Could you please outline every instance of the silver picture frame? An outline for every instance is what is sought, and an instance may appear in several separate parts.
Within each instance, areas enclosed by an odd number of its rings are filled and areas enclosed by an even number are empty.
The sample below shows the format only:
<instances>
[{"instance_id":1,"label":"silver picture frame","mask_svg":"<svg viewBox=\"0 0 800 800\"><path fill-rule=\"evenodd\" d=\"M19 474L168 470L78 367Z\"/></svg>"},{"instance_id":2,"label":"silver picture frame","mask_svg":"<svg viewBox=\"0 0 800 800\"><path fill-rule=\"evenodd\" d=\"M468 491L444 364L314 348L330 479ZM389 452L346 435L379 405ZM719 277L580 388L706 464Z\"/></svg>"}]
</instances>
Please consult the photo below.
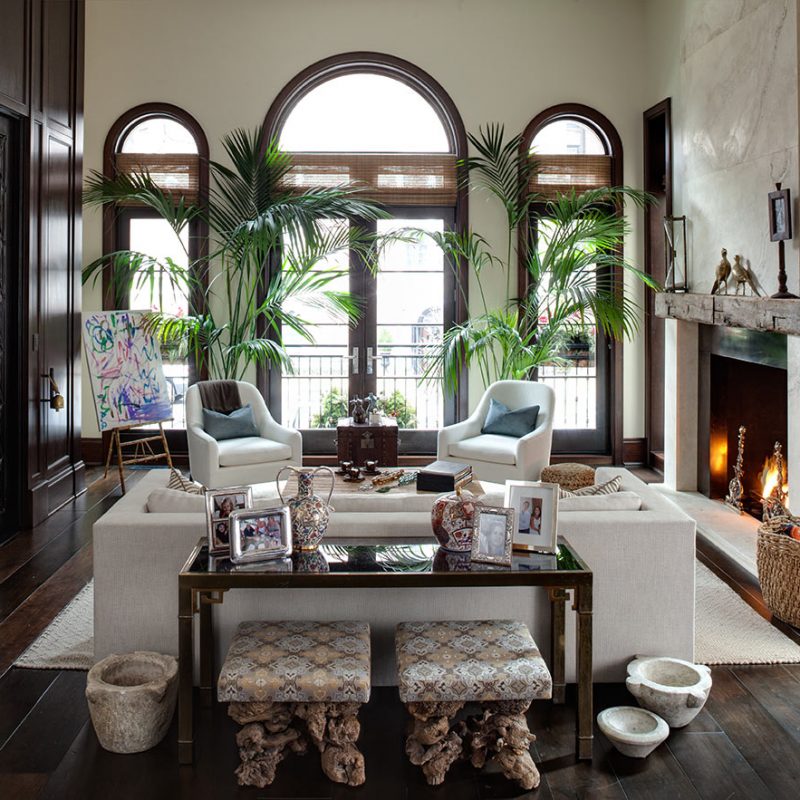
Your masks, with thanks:
<instances>
[{"instance_id":1,"label":"silver picture frame","mask_svg":"<svg viewBox=\"0 0 800 800\"><path fill-rule=\"evenodd\" d=\"M290 511L288 506L267 506L234 512L230 517L230 530L231 560L235 565L286 558L292 554L292 536Z\"/></svg>"},{"instance_id":2,"label":"silver picture frame","mask_svg":"<svg viewBox=\"0 0 800 800\"><path fill-rule=\"evenodd\" d=\"M558 520L558 505L560 490L559 484L551 483L509 480L506 484L504 501L506 506L514 510L513 550L554 554L557 548Z\"/></svg>"},{"instance_id":3,"label":"silver picture frame","mask_svg":"<svg viewBox=\"0 0 800 800\"><path fill-rule=\"evenodd\" d=\"M514 528L514 512L512 508L483 506L476 505L473 521L473 530L471 560L480 563L503 565L510 565L512 561L512 543Z\"/></svg>"},{"instance_id":4,"label":"silver picture frame","mask_svg":"<svg viewBox=\"0 0 800 800\"><path fill-rule=\"evenodd\" d=\"M251 508L253 503L253 491L251 486L235 486L216 489L205 490L208 548L209 555L230 556L230 529L229 516L235 511ZM226 500L230 501L231 507L229 511L226 507Z\"/></svg>"}]
</instances>

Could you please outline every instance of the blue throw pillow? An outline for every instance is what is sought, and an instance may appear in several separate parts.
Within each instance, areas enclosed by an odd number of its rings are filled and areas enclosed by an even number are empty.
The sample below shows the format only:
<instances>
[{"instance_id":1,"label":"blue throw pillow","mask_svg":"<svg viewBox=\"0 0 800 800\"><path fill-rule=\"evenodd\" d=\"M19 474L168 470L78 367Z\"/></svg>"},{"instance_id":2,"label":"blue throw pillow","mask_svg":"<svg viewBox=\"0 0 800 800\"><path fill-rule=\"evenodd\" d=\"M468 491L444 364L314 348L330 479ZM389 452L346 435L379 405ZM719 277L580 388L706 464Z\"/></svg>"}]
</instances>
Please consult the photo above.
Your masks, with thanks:
<instances>
[{"instance_id":1,"label":"blue throw pillow","mask_svg":"<svg viewBox=\"0 0 800 800\"><path fill-rule=\"evenodd\" d=\"M488 413L481 432L485 434L495 434L519 438L535 430L540 406L536 405L512 411L501 402L491 399Z\"/></svg>"},{"instance_id":2,"label":"blue throw pillow","mask_svg":"<svg viewBox=\"0 0 800 800\"><path fill-rule=\"evenodd\" d=\"M203 423L205 432L218 441L235 438L260 436L260 432L256 426L252 407L248 404L227 414L203 408Z\"/></svg>"}]
</instances>

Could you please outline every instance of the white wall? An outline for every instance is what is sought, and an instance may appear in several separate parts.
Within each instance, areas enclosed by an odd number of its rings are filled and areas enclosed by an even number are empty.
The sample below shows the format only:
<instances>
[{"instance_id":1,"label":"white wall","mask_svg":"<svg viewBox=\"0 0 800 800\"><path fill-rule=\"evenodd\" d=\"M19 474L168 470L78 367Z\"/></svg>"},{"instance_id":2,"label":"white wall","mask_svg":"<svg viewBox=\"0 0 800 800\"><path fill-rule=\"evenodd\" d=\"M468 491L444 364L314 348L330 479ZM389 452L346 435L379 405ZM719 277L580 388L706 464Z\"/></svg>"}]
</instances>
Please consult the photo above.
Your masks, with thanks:
<instances>
[{"instance_id":1,"label":"white wall","mask_svg":"<svg viewBox=\"0 0 800 800\"><path fill-rule=\"evenodd\" d=\"M259 125L276 94L297 72L323 57L354 50L380 51L408 59L433 75L451 95L471 132L486 121L502 121L510 132L519 132L536 113L559 102L579 102L595 107L612 121L623 140L625 183L641 186L641 113L644 108L644 4L638 0L306 0L86 0L85 170L101 169L103 141L110 126L119 115L139 102L162 101L180 105L201 122L211 145L211 158L219 157L219 137L234 127ZM643 436L643 345L638 340L625 346L624 436ZM471 202L471 224L489 237L502 231L500 216L476 196ZM84 257L88 261L101 255L100 213L89 211L84 223ZM84 386L83 436L98 436L90 394ZM636 215L626 252L633 261L641 259L640 215ZM100 308L100 292L85 288L84 310ZM502 300L506 277L499 275L490 290L496 303ZM473 404L479 397L478 387L470 387Z\"/></svg>"},{"instance_id":2,"label":"white wall","mask_svg":"<svg viewBox=\"0 0 800 800\"><path fill-rule=\"evenodd\" d=\"M692 292L710 293L721 248L726 247L732 263L734 253L743 255L766 295L777 291L777 244L769 242L767 195L778 181L791 190L796 205L798 190L798 89L797 0L647 0L646 23L649 57L645 102L649 105L671 95L675 152L675 213L688 215L689 277ZM787 268L790 291L798 292L800 241L797 237L787 246Z\"/></svg>"}]
</instances>

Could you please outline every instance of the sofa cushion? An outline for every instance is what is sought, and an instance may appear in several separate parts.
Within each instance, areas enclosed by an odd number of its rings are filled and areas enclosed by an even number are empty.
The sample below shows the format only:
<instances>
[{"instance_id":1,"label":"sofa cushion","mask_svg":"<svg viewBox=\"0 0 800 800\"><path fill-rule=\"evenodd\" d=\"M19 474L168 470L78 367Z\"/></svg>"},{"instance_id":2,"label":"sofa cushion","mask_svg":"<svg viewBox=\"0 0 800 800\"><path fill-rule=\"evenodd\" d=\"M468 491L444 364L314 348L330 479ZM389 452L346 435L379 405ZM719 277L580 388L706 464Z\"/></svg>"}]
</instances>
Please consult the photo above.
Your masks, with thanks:
<instances>
[{"instance_id":1,"label":"sofa cushion","mask_svg":"<svg viewBox=\"0 0 800 800\"><path fill-rule=\"evenodd\" d=\"M176 513L197 512L204 513L206 508L204 496L179 490L167 488L156 488L150 492L147 500L146 509L148 513Z\"/></svg>"},{"instance_id":2,"label":"sofa cushion","mask_svg":"<svg viewBox=\"0 0 800 800\"><path fill-rule=\"evenodd\" d=\"M540 408L539 404L512 411L504 404L492 398L490 402L490 406L482 430L482 434L492 434L520 438L531 432L535 429Z\"/></svg>"},{"instance_id":3,"label":"sofa cushion","mask_svg":"<svg viewBox=\"0 0 800 800\"><path fill-rule=\"evenodd\" d=\"M621 477L617 476L604 483L591 485L572 491L561 489L560 494L561 498L581 496L590 496L612 494L620 491L621 485Z\"/></svg>"},{"instance_id":4,"label":"sofa cushion","mask_svg":"<svg viewBox=\"0 0 800 800\"><path fill-rule=\"evenodd\" d=\"M233 438L258 437L259 431L255 423L252 407L248 404L226 414L209 409L203 407L203 425L205 432L218 441L228 440Z\"/></svg>"},{"instance_id":5,"label":"sofa cushion","mask_svg":"<svg viewBox=\"0 0 800 800\"><path fill-rule=\"evenodd\" d=\"M205 490L204 486L198 482L192 480L184 475L178 470L172 468L169 472L169 476L167 488L187 493L198 495L203 495Z\"/></svg>"},{"instance_id":6,"label":"sofa cushion","mask_svg":"<svg viewBox=\"0 0 800 800\"><path fill-rule=\"evenodd\" d=\"M516 465L516 448L517 440L508 436L492 434L482 434L477 436L459 441L450 445L448 455L457 457L468 462L479 461L512 465Z\"/></svg>"},{"instance_id":7,"label":"sofa cushion","mask_svg":"<svg viewBox=\"0 0 800 800\"><path fill-rule=\"evenodd\" d=\"M559 512L574 511L639 511L642 506L642 498L633 491L621 491L610 494L597 495L573 496L562 497L559 501Z\"/></svg>"},{"instance_id":8,"label":"sofa cushion","mask_svg":"<svg viewBox=\"0 0 800 800\"><path fill-rule=\"evenodd\" d=\"M226 467L252 465L284 460L291 458L292 451L289 445L276 442L257 436L225 440L218 443L219 455L219 466Z\"/></svg>"}]
</instances>

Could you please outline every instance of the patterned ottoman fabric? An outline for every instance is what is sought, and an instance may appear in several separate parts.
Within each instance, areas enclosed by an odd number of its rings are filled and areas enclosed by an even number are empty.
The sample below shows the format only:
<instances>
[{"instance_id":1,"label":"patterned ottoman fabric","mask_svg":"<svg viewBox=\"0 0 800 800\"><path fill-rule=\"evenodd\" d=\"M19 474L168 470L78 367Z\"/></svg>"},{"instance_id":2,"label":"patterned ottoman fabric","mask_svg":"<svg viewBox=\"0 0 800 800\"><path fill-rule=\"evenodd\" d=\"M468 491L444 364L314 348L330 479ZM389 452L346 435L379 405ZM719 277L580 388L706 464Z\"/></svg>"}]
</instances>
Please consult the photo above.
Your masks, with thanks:
<instances>
[{"instance_id":1,"label":"patterned ottoman fabric","mask_svg":"<svg viewBox=\"0 0 800 800\"><path fill-rule=\"evenodd\" d=\"M402 702L467 701L550 698L552 693L552 679L533 638L522 621L484 621L405 622L398 626L395 640L400 698Z\"/></svg>"},{"instance_id":2,"label":"patterned ottoman fabric","mask_svg":"<svg viewBox=\"0 0 800 800\"><path fill-rule=\"evenodd\" d=\"M256 622L240 622L218 679L218 701L223 702L346 702L367 703L370 695L370 629L366 622Z\"/></svg>"},{"instance_id":3,"label":"patterned ottoman fabric","mask_svg":"<svg viewBox=\"0 0 800 800\"><path fill-rule=\"evenodd\" d=\"M574 491L595 484L595 469L587 465L576 463L562 463L544 467L541 474L541 481L548 483L556 483L563 489Z\"/></svg>"}]
</instances>

